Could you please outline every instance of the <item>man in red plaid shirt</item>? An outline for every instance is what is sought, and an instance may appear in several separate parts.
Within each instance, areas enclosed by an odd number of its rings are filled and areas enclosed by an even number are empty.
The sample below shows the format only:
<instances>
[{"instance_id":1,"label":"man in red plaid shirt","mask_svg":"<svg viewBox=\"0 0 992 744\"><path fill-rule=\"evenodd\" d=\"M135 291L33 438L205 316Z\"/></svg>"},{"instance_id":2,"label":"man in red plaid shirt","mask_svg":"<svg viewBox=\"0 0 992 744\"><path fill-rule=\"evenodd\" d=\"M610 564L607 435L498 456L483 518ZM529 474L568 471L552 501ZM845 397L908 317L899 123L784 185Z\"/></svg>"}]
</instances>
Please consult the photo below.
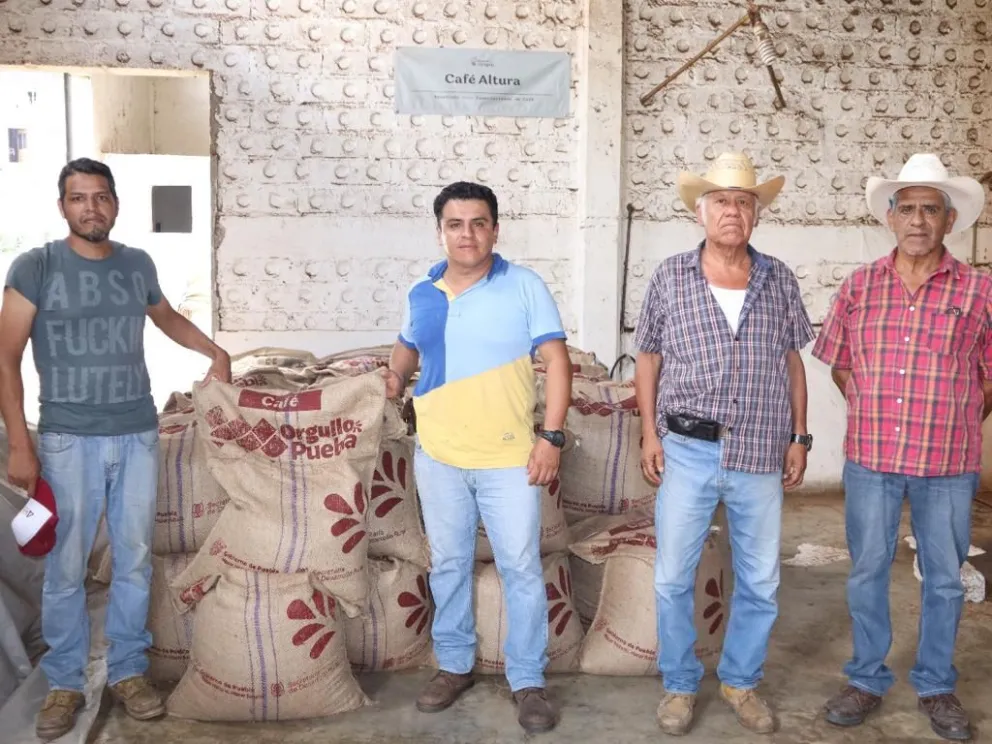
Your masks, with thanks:
<instances>
[{"instance_id":1,"label":"man in red plaid shirt","mask_svg":"<svg viewBox=\"0 0 992 744\"><path fill-rule=\"evenodd\" d=\"M992 278L955 259L942 243L946 235L974 225L985 206L983 186L971 178L950 178L937 155L912 155L895 181L870 177L865 191L870 211L895 233L897 246L892 253L855 271L841 286L812 354L831 367L833 379L846 397L848 414L844 475L847 540L853 564L847 588L853 631L854 655L844 669L849 684L826 704L826 720L840 726L859 725L879 704L895 680L885 661L892 639L889 606L890 569L896 549L903 499L908 496L922 579L922 603L916 663L909 677L935 733L953 741L971 738L969 719L954 694L957 674L952 657L964 598L960 569L968 554L972 501L979 485L982 422L992 406Z\"/></svg>"}]
</instances>

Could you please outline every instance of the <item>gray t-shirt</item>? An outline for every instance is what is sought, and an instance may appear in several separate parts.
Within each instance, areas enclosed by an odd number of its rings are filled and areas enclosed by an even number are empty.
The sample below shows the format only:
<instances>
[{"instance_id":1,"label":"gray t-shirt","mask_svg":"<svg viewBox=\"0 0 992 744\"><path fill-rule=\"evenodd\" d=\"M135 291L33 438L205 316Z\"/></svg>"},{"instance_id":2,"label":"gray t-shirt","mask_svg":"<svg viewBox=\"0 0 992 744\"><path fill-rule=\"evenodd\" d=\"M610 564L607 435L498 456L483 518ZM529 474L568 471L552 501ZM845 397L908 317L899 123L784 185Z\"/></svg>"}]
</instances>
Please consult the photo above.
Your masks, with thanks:
<instances>
[{"instance_id":1,"label":"gray t-shirt","mask_svg":"<svg viewBox=\"0 0 992 744\"><path fill-rule=\"evenodd\" d=\"M157 428L157 418L145 361L143 343L146 308L161 301L162 297L154 264L146 252L113 242L111 256L98 260L87 259L74 252L65 240L57 240L18 256L12 263L5 282L38 308L31 335L34 360L40 379L40 410L39 431L98 436L130 434Z\"/></svg>"}]
</instances>

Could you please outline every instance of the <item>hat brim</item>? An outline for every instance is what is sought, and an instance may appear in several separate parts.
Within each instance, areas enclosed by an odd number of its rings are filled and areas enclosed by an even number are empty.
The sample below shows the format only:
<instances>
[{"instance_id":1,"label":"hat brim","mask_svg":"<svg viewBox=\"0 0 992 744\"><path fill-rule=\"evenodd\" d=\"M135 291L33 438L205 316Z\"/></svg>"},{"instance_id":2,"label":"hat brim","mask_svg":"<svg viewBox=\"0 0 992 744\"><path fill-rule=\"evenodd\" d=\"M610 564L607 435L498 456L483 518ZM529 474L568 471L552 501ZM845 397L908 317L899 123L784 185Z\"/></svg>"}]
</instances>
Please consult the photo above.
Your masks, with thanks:
<instances>
[{"instance_id":1,"label":"hat brim","mask_svg":"<svg viewBox=\"0 0 992 744\"><path fill-rule=\"evenodd\" d=\"M887 215L891 198L899 191L911 187L928 187L944 192L949 196L953 209L958 213L951 233L955 233L968 229L977 222L985 207L986 195L984 187L976 180L969 177L956 177L941 181L927 181L913 182L889 180L877 177L869 177L866 186L866 199L870 213L883 225L887 225Z\"/></svg>"},{"instance_id":2,"label":"hat brim","mask_svg":"<svg viewBox=\"0 0 992 744\"><path fill-rule=\"evenodd\" d=\"M679 174L677 181L678 194L685 205L690 211L694 212L699 198L707 193L727 190L742 191L754 194L762 207L766 207L771 204L783 188L785 181L785 176L777 176L763 183L758 184L753 187L737 187L720 185L709 181L692 173L684 172Z\"/></svg>"}]
</instances>

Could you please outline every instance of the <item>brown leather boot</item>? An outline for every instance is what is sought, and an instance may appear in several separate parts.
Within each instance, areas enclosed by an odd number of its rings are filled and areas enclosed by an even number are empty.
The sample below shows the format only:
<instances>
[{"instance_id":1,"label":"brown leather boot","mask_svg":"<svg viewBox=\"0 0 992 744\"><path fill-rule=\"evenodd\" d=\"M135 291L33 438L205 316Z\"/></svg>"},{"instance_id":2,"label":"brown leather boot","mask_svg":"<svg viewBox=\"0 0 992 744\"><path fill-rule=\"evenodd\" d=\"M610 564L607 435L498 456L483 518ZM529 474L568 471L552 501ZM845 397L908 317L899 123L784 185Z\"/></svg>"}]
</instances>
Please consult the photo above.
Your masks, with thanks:
<instances>
[{"instance_id":1,"label":"brown leather boot","mask_svg":"<svg viewBox=\"0 0 992 744\"><path fill-rule=\"evenodd\" d=\"M112 695L123 704L128 715L137 720L149 720L164 716L166 709L159 693L144 676L137 676L120 681L110 687Z\"/></svg>"},{"instance_id":2,"label":"brown leather boot","mask_svg":"<svg viewBox=\"0 0 992 744\"><path fill-rule=\"evenodd\" d=\"M421 692L416 701L416 706L419 711L427 713L439 712L451 706L463 693L474 685L474 679L472 674L455 674L441 670L428 683Z\"/></svg>"},{"instance_id":3,"label":"brown leather boot","mask_svg":"<svg viewBox=\"0 0 992 744\"><path fill-rule=\"evenodd\" d=\"M970 722L962 705L954 694L941 694L919 698L919 709L929 717L932 730L943 738L958 741L965 741L971 738Z\"/></svg>"},{"instance_id":4,"label":"brown leather boot","mask_svg":"<svg viewBox=\"0 0 992 744\"><path fill-rule=\"evenodd\" d=\"M680 736L687 733L692 723L696 697L690 694L666 692L659 704L656 715L657 721L662 731L669 735Z\"/></svg>"},{"instance_id":5,"label":"brown leather boot","mask_svg":"<svg viewBox=\"0 0 992 744\"><path fill-rule=\"evenodd\" d=\"M741 689L721 684L721 695L734 711L738 721L742 726L755 733L764 734L772 733L775 729L775 719L769 706L762 700L754 689Z\"/></svg>"},{"instance_id":6,"label":"brown leather boot","mask_svg":"<svg viewBox=\"0 0 992 744\"><path fill-rule=\"evenodd\" d=\"M72 730L76 722L76 714L85 704L85 696L80 692L64 690L52 690L48 694L38 715L36 723L36 734L38 738L47 741L59 738Z\"/></svg>"},{"instance_id":7,"label":"brown leather boot","mask_svg":"<svg viewBox=\"0 0 992 744\"><path fill-rule=\"evenodd\" d=\"M881 697L848 685L825 704L826 720L833 725L842 726L853 726L860 725L870 713L876 709L882 702Z\"/></svg>"},{"instance_id":8,"label":"brown leather boot","mask_svg":"<svg viewBox=\"0 0 992 744\"><path fill-rule=\"evenodd\" d=\"M527 733L540 733L552 730L557 725L557 714L547 698L546 691L542 688L524 688L512 694L513 698L518 707L518 722Z\"/></svg>"}]
</instances>

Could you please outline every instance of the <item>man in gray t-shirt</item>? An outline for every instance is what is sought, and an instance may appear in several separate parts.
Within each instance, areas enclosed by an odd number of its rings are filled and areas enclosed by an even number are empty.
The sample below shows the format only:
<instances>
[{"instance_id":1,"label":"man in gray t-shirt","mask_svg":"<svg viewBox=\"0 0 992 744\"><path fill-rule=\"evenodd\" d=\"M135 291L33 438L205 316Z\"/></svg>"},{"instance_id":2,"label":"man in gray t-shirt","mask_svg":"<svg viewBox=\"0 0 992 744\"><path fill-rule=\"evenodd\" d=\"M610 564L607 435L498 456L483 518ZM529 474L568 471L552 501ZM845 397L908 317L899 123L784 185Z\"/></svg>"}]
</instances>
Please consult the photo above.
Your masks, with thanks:
<instances>
[{"instance_id":1,"label":"man in gray t-shirt","mask_svg":"<svg viewBox=\"0 0 992 744\"><path fill-rule=\"evenodd\" d=\"M69 227L69 237L26 252L14 260L5 282L0 322L0 407L9 437L8 479L33 495L39 476L53 488L58 516L55 547L46 558L42 606L42 632L49 649L40 663L51 688L37 720L37 736L48 741L71 731L84 700L82 692L89 653L89 630L84 583L87 563L101 517L105 512L114 566L106 619L108 684L131 716L144 721L165 714L162 698L145 677L151 636L146 629L151 571L150 556L158 473L158 423L142 346L146 314L172 341L212 358L209 376L230 381L230 356L169 305L159 288L155 266L146 252L108 240L119 209L113 176L106 165L85 158L68 163L59 176L59 208ZM24 413L21 360L29 338L40 383L40 415L37 453L29 435Z\"/></svg>"}]
</instances>

